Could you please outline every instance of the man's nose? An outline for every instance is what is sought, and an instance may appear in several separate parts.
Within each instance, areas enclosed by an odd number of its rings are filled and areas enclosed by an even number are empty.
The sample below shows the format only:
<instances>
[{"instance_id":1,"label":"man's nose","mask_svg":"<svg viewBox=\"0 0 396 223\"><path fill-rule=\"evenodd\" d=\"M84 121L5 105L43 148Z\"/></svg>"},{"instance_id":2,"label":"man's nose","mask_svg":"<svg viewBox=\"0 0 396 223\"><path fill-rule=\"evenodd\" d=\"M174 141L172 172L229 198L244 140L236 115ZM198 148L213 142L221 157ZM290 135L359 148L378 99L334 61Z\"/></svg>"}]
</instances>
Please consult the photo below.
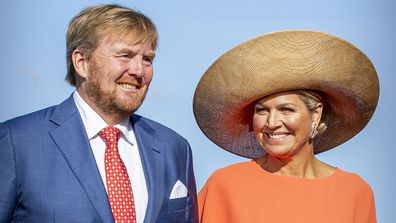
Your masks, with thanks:
<instances>
[{"instance_id":1,"label":"man's nose","mask_svg":"<svg viewBox=\"0 0 396 223\"><path fill-rule=\"evenodd\" d=\"M134 76L141 78L143 77L144 73L143 59L139 57L136 57L132 58L129 64L129 68L128 71L129 75Z\"/></svg>"}]
</instances>

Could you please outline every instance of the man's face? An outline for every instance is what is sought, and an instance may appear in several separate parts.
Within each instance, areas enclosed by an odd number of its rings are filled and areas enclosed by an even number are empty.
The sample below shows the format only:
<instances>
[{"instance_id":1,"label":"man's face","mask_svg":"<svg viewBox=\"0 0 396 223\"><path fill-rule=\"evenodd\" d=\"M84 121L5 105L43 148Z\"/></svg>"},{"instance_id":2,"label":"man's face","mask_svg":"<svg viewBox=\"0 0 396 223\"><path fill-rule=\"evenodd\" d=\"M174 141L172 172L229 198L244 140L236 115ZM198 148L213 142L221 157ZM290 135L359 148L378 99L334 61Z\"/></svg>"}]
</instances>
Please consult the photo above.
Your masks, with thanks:
<instances>
[{"instance_id":1,"label":"man's face","mask_svg":"<svg viewBox=\"0 0 396 223\"><path fill-rule=\"evenodd\" d=\"M87 76L78 91L87 101L97 112L108 116L115 115L120 115L124 116L129 115L136 111L143 101L152 78L153 72L152 63L155 53L149 43L136 43L135 35L122 35L111 34L101 39L97 47L92 53L87 65Z\"/></svg>"}]
</instances>

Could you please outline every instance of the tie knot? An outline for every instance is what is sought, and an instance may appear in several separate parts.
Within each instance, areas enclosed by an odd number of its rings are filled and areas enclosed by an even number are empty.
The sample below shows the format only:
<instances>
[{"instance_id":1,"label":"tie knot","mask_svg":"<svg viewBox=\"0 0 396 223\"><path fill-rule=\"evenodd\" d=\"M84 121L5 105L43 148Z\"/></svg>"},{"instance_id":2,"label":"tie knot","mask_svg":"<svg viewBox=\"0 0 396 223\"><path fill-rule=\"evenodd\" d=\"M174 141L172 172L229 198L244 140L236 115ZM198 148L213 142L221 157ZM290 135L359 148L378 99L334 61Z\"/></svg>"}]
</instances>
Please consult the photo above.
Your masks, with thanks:
<instances>
[{"instance_id":1,"label":"tie knot","mask_svg":"<svg viewBox=\"0 0 396 223\"><path fill-rule=\"evenodd\" d=\"M106 127L100 131L99 135L105 140L107 144L115 143L117 144L119 139L121 135L121 131L117 128L112 126L108 126Z\"/></svg>"}]
</instances>

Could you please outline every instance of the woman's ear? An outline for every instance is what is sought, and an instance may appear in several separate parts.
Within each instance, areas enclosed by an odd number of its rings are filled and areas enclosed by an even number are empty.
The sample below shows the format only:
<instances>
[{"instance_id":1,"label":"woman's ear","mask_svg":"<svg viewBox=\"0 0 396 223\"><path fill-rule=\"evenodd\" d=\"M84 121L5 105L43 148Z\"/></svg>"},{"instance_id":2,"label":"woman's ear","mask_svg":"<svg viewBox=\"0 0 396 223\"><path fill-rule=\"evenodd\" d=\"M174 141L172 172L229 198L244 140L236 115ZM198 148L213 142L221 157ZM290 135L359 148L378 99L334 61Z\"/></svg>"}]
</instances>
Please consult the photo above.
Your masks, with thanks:
<instances>
[{"instance_id":1,"label":"woman's ear","mask_svg":"<svg viewBox=\"0 0 396 223\"><path fill-rule=\"evenodd\" d=\"M322 103L318 103L316 106L316 107L313 112L312 117L312 121L318 125L319 125L321 118L323 110L323 105Z\"/></svg>"},{"instance_id":2,"label":"woman's ear","mask_svg":"<svg viewBox=\"0 0 396 223\"><path fill-rule=\"evenodd\" d=\"M73 65L77 76L78 74L79 78L86 79L88 76L88 62L89 62L87 57L83 50L76 48L73 52L71 57Z\"/></svg>"}]
</instances>

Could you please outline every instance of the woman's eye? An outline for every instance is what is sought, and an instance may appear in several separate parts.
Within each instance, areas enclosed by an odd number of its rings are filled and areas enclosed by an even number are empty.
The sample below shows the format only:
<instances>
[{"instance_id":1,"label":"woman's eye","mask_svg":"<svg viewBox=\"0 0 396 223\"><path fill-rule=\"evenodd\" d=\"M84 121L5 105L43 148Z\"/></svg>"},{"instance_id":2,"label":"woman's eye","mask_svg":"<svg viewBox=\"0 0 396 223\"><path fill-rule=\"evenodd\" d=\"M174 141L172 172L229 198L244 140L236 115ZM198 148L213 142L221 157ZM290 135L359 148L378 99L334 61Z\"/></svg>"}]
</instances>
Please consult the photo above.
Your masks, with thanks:
<instances>
[{"instance_id":1,"label":"woman's eye","mask_svg":"<svg viewBox=\"0 0 396 223\"><path fill-rule=\"evenodd\" d=\"M269 109L261 107L256 107L255 109L255 113L263 113L267 111Z\"/></svg>"},{"instance_id":2,"label":"woman's eye","mask_svg":"<svg viewBox=\"0 0 396 223\"><path fill-rule=\"evenodd\" d=\"M285 112L294 112L294 109L286 107L281 109L281 110Z\"/></svg>"}]
</instances>

